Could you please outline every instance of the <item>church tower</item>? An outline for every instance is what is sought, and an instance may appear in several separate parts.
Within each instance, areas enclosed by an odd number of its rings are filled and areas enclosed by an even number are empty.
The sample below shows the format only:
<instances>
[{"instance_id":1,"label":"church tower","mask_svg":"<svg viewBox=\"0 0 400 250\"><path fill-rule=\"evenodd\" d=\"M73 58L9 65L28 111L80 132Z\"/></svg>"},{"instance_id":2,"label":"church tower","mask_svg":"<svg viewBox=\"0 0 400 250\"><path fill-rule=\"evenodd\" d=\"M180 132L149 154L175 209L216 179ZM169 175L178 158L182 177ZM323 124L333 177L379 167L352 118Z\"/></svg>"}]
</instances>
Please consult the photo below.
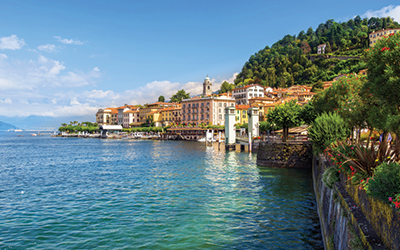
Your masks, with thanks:
<instances>
[{"instance_id":1,"label":"church tower","mask_svg":"<svg viewBox=\"0 0 400 250\"><path fill-rule=\"evenodd\" d=\"M203 86L203 94L204 96L211 95L212 93L212 81L211 83L209 76L208 78L208 74L204 81Z\"/></svg>"}]
</instances>

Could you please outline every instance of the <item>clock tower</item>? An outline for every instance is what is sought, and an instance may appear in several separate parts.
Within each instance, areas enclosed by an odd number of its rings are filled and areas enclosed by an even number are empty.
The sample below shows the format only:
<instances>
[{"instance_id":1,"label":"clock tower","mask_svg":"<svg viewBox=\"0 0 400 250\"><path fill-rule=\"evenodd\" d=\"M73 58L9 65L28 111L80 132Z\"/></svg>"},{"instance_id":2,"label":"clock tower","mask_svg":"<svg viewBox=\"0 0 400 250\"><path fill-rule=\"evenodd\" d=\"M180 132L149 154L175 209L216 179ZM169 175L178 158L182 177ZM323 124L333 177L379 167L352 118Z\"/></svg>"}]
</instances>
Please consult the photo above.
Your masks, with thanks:
<instances>
[{"instance_id":1,"label":"clock tower","mask_svg":"<svg viewBox=\"0 0 400 250\"><path fill-rule=\"evenodd\" d=\"M208 78L208 74L204 81L203 86L203 96L211 95L212 93L212 81L211 83L209 76Z\"/></svg>"}]
</instances>

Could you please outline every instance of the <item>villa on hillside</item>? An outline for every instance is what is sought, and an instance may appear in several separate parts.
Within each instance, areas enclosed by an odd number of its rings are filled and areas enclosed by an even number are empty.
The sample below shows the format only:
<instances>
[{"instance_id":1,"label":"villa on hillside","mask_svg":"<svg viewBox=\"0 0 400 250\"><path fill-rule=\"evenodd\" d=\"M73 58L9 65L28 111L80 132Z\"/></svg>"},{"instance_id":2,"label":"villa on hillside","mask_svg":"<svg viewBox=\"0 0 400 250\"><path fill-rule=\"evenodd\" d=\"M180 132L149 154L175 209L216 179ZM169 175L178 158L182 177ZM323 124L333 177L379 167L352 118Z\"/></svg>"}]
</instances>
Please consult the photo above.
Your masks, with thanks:
<instances>
[{"instance_id":1,"label":"villa on hillside","mask_svg":"<svg viewBox=\"0 0 400 250\"><path fill-rule=\"evenodd\" d=\"M400 32L400 28L395 28L397 29L384 29L379 31L375 31L369 34L370 43L369 44L370 47L374 47L375 43L379 40L385 37L386 35L386 37L391 34L395 34L398 32Z\"/></svg>"}]
</instances>

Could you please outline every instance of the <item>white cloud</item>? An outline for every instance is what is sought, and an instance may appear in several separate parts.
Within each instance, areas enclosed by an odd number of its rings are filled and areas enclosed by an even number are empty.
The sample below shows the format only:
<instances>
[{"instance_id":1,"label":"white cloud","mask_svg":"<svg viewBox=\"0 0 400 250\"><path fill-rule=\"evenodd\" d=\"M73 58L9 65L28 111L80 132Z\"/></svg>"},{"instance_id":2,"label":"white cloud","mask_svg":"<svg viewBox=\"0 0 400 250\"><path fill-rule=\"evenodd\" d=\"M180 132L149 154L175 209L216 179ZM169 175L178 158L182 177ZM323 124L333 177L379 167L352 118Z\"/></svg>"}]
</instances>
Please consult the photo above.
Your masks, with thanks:
<instances>
[{"instance_id":1,"label":"white cloud","mask_svg":"<svg viewBox=\"0 0 400 250\"><path fill-rule=\"evenodd\" d=\"M72 39L63 39L59 36L55 36L54 38L55 38L59 41L64 44L71 44L78 45L82 45L85 44L81 41Z\"/></svg>"},{"instance_id":2,"label":"white cloud","mask_svg":"<svg viewBox=\"0 0 400 250\"><path fill-rule=\"evenodd\" d=\"M12 50L21 49L25 44L24 40L17 37L17 35L12 35L8 37L1 37L0 40L0 49L4 50L5 49L10 49Z\"/></svg>"},{"instance_id":3,"label":"white cloud","mask_svg":"<svg viewBox=\"0 0 400 250\"><path fill-rule=\"evenodd\" d=\"M120 95L112 91L108 90L109 91L97 90L93 90L91 91L87 91L83 93L83 97L84 96L88 98L97 99L105 99L114 100L119 98L120 96Z\"/></svg>"},{"instance_id":4,"label":"white cloud","mask_svg":"<svg viewBox=\"0 0 400 250\"><path fill-rule=\"evenodd\" d=\"M0 59L7 59L8 58L7 55L4 54L0 54Z\"/></svg>"},{"instance_id":5,"label":"white cloud","mask_svg":"<svg viewBox=\"0 0 400 250\"><path fill-rule=\"evenodd\" d=\"M390 5L388 6L383 8L379 10L369 10L362 15L363 18L380 17L393 17L395 21L400 22L400 5L396 6L392 5Z\"/></svg>"},{"instance_id":6,"label":"white cloud","mask_svg":"<svg viewBox=\"0 0 400 250\"><path fill-rule=\"evenodd\" d=\"M6 98L3 100L0 99L0 103L2 103L11 104L12 102L10 98Z\"/></svg>"},{"instance_id":7,"label":"white cloud","mask_svg":"<svg viewBox=\"0 0 400 250\"><path fill-rule=\"evenodd\" d=\"M53 44L45 44L47 45L42 45L38 46L38 50L47 52L48 53L57 51L56 50L56 46Z\"/></svg>"}]
</instances>

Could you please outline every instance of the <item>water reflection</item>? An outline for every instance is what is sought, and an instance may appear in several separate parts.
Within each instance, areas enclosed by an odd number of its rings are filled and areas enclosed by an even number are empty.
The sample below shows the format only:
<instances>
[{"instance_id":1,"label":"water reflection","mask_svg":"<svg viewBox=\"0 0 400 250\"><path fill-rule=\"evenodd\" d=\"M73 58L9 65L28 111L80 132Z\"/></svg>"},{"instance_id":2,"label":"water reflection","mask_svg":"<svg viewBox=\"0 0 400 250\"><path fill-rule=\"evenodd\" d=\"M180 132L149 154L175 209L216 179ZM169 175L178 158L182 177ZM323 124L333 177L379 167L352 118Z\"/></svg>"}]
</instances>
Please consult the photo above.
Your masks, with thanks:
<instances>
[{"instance_id":1,"label":"water reflection","mask_svg":"<svg viewBox=\"0 0 400 250\"><path fill-rule=\"evenodd\" d=\"M1 207L2 222L0 226L0 248L42 249L73 248L83 249L92 248L122 248L130 246L147 249L318 249L323 247L319 231L310 173L303 171L256 167L256 154L229 152L195 142L178 142L102 140L50 138L43 138L34 141L31 137L19 142L14 139L1 138L0 150L8 154L0 156ZM21 190L26 191L22 197Z\"/></svg>"}]
</instances>

